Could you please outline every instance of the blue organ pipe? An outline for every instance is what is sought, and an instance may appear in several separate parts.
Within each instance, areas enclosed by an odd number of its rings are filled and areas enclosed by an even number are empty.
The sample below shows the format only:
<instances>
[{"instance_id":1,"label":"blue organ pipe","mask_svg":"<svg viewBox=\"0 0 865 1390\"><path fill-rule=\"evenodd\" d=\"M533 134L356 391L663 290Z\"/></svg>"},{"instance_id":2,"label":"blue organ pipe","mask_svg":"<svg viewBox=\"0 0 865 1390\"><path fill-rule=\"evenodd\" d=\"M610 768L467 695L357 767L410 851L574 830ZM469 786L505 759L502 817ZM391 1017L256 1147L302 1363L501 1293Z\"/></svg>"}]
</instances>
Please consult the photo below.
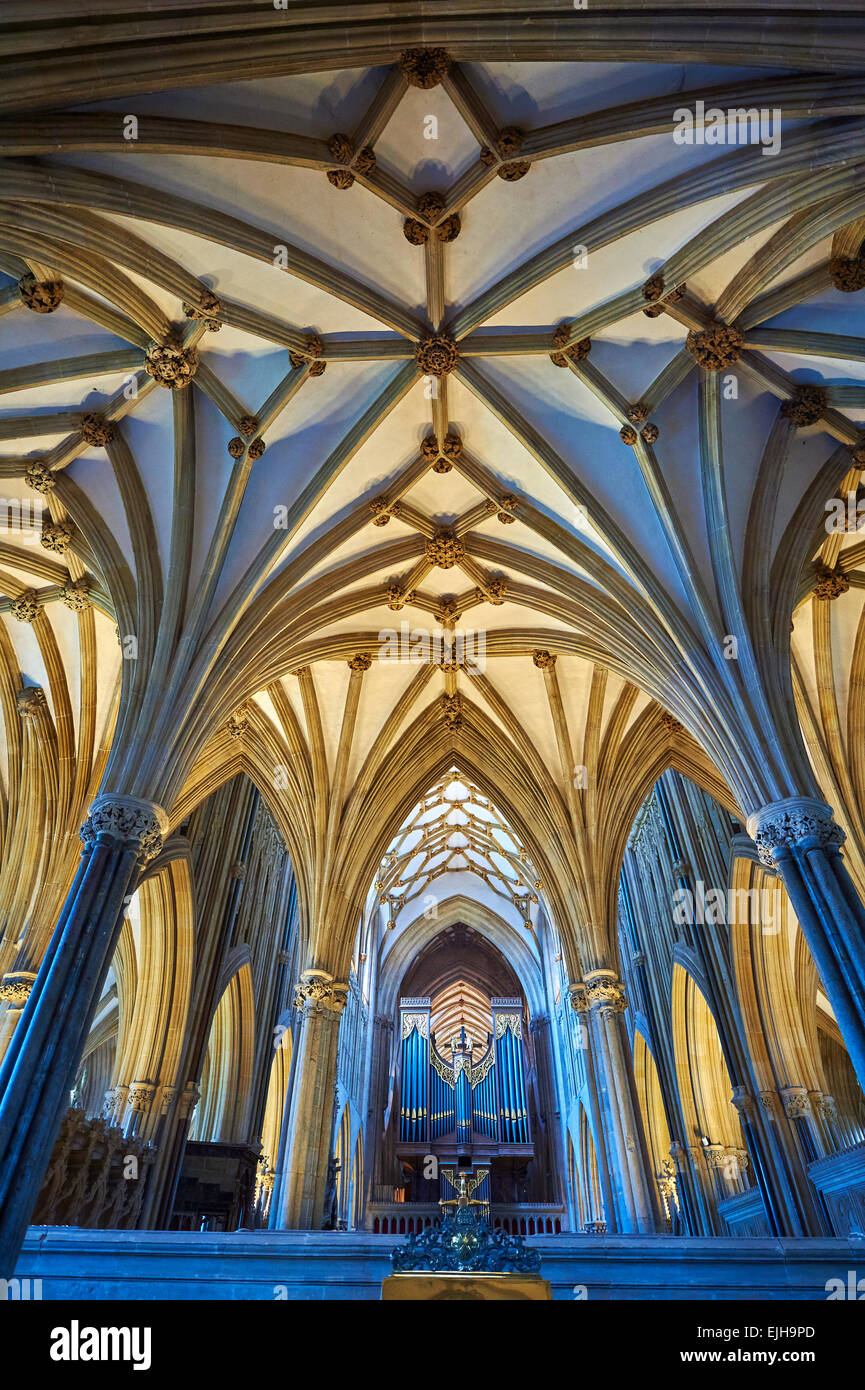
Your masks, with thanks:
<instances>
[{"instance_id":1,"label":"blue organ pipe","mask_svg":"<svg viewBox=\"0 0 865 1390\"><path fill-rule=\"evenodd\" d=\"M522 1039L515 1039L515 1061L519 1107L519 1128L522 1142L527 1142L527 1111L522 1050Z\"/></svg>"},{"instance_id":2,"label":"blue organ pipe","mask_svg":"<svg viewBox=\"0 0 865 1390\"><path fill-rule=\"evenodd\" d=\"M409 1036L410 1095L409 1102L409 1140L414 1140L415 1136L414 1132L415 1126L413 1115L416 1111L416 1062L415 1033L413 1029Z\"/></svg>"},{"instance_id":3,"label":"blue organ pipe","mask_svg":"<svg viewBox=\"0 0 865 1390\"><path fill-rule=\"evenodd\" d=\"M513 1054L512 1035L510 1029L506 1029L505 1034L508 1075L509 1103L509 1109L511 1133L510 1137L514 1143L518 1139L516 1118L517 1102Z\"/></svg>"},{"instance_id":4,"label":"blue organ pipe","mask_svg":"<svg viewBox=\"0 0 865 1390\"><path fill-rule=\"evenodd\" d=\"M500 1073L500 1099L502 1130L502 1141L509 1142L511 1138L510 1115L510 1080L507 1062L507 1029L503 1035L497 1046L497 1060Z\"/></svg>"}]
</instances>

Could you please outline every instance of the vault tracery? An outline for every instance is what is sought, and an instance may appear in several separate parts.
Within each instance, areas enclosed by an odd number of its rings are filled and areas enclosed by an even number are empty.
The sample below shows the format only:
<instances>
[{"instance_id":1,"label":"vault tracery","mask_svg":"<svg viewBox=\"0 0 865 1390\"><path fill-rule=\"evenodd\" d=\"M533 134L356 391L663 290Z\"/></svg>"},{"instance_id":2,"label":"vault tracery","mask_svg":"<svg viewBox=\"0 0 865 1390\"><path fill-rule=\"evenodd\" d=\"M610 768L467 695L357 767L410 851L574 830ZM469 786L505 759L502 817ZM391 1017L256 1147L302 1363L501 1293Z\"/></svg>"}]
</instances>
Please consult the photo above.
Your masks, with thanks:
<instances>
[{"instance_id":1,"label":"vault tracery","mask_svg":"<svg viewBox=\"0 0 865 1390\"><path fill-rule=\"evenodd\" d=\"M540 884L530 863L528 853L485 795L454 766L428 791L402 825L383 858L373 889L388 912L387 927L396 927L398 914L419 898L426 902L437 879L447 874L468 874L479 878L493 896L509 903L529 926L531 905L537 905Z\"/></svg>"}]
</instances>

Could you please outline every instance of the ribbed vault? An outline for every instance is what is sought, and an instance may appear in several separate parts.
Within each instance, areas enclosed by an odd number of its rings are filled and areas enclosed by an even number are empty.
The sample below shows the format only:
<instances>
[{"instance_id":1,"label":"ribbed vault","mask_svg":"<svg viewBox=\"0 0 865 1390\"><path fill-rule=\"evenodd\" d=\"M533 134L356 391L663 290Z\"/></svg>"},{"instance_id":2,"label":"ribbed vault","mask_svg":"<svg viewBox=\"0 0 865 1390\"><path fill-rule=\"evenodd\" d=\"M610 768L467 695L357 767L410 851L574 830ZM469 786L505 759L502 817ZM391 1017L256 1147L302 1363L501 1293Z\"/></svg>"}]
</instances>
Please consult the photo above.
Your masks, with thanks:
<instances>
[{"instance_id":1,"label":"ribbed vault","mask_svg":"<svg viewBox=\"0 0 865 1390\"><path fill-rule=\"evenodd\" d=\"M823 791L842 814L862 886L860 542L825 531L826 499L854 497L862 475L865 343L855 332L865 224L862 32L843 5L821 20L819 59L806 12L721 13L709 27L677 12L541 5L527 27L510 4L489 9L469 1L438 6L355 7L171 6L89 5L60 60L48 24L25 32L8 5L0 126L0 476L10 504L45 502L35 541L9 527L1 545L0 692L5 746L2 812L5 970L38 961L74 869L77 827L97 786L159 801L175 827L204 796L241 769L260 785L291 849L309 961L345 975L366 889L424 793L455 768L510 826L515 854L500 861L475 824L465 846L506 893L543 890L573 976L614 956L616 883L627 831L653 780L672 764L742 815L782 795ZM781 148L676 144L675 111L698 102L781 111ZM42 889L19 870L34 842L42 845ZM429 858L384 885L424 884ZM688 74L677 62L725 65Z\"/></svg>"}]
</instances>

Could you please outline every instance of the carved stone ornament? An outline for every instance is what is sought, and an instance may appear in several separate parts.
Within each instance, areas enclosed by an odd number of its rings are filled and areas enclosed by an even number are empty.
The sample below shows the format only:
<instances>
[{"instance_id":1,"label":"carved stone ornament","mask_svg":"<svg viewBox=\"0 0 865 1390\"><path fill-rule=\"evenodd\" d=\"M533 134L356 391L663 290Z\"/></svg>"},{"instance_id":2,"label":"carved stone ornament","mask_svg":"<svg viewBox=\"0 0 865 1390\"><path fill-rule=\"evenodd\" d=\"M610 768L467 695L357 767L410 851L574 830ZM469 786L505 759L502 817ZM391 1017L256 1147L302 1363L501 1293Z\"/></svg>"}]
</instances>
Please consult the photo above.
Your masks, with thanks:
<instances>
[{"instance_id":1,"label":"carved stone ornament","mask_svg":"<svg viewBox=\"0 0 865 1390\"><path fill-rule=\"evenodd\" d=\"M241 739L249 727L250 719L249 706L243 705L229 717L226 726L229 736L235 739Z\"/></svg>"},{"instance_id":2,"label":"carved stone ornament","mask_svg":"<svg viewBox=\"0 0 865 1390\"><path fill-rule=\"evenodd\" d=\"M262 457L266 449L265 441L261 437L257 437L250 442L248 449L248 458L254 461Z\"/></svg>"},{"instance_id":3,"label":"carved stone ornament","mask_svg":"<svg viewBox=\"0 0 865 1390\"><path fill-rule=\"evenodd\" d=\"M326 971L309 970L303 972L295 987L293 1004L296 1010L311 1012L325 1010L340 1012L345 1005L347 994L347 987L336 983Z\"/></svg>"},{"instance_id":4,"label":"carved stone ornament","mask_svg":"<svg viewBox=\"0 0 865 1390\"><path fill-rule=\"evenodd\" d=\"M240 418L238 426L241 434L247 438L251 438L257 434L259 423L257 417L250 415L244 415Z\"/></svg>"},{"instance_id":5,"label":"carved stone ornament","mask_svg":"<svg viewBox=\"0 0 865 1390\"><path fill-rule=\"evenodd\" d=\"M348 189L353 186L355 179L353 174L349 168L340 168L326 171L326 177L333 187L343 191Z\"/></svg>"},{"instance_id":6,"label":"carved stone ornament","mask_svg":"<svg viewBox=\"0 0 865 1390\"><path fill-rule=\"evenodd\" d=\"M386 591L387 605L390 610L395 611L400 611L405 606L407 595L404 589L398 585L390 585Z\"/></svg>"},{"instance_id":7,"label":"carved stone ornament","mask_svg":"<svg viewBox=\"0 0 865 1390\"><path fill-rule=\"evenodd\" d=\"M154 1084L140 1081L133 1081L130 1085L127 1098L128 1107L135 1113L141 1113L147 1110L153 1098L156 1089Z\"/></svg>"},{"instance_id":8,"label":"carved stone ornament","mask_svg":"<svg viewBox=\"0 0 865 1390\"><path fill-rule=\"evenodd\" d=\"M643 440L649 444L654 444L659 437L659 430L657 425L653 422L649 422L641 429L640 433Z\"/></svg>"},{"instance_id":9,"label":"carved stone ornament","mask_svg":"<svg viewBox=\"0 0 865 1390\"><path fill-rule=\"evenodd\" d=\"M21 301L31 311L42 314L53 313L63 301L65 291L63 281L40 281L31 273L27 273L18 282L18 290Z\"/></svg>"},{"instance_id":10,"label":"carved stone ornament","mask_svg":"<svg viewBox=\"0 0 865 1390\"><path fill-rule=\"evenodd\" d=\"M322 358L323 346L320 338L314 334L308 334L306 340L306 347L303 352L290 350L288 354L290 364L294 370L309 365L309 376L314 377L321 376L326 369L327 363Z\"/></svg>"},{"instance_id":11,"label":"carved stone ornament","mask_svg":"<svg viewBox=\"0 0 865 1390\"><path fill-rule=\"evenodd\" d=\"M687 336L686 346L701 367L705 370L719 371L731 366L738 360L744 345L744 336L740 330L734 326L716 322L703 329L690 331Z\"/></svg>"},{"instance_id":12,"label":"carved stone ornament","mask_svg":"<svg viewBox=\"0 0 865 1390\"><path fill-rule=\"evenodd\" d=\"M349 137L341 133L334 133L328 141L328 149L336 162L347 165L351 163L354 153L354 147Z\"/></svg>"},{"instance_id":13,"label":"carved stone ornament","mask_svg":"<svg viewBox=\"0 0 865 1390\"><path fill-rule=\"evenodd\" d=\"M667 306L678 301L683 297L687 287L683 282L666 293L665 278L661 272L657 272L646 281L642 287L643 298L648 302L648 307L644 308L643 313L648 317L654 318L660 316Z\"/></svg>"},{"instance_id":14,"label":"carved stone ornament","mask_svg":"<svg viewBox=\"0 0 865 1390\"><path fill-rule=\"evenodd\" d=\"M434 613L437 622L441 623L456 622L461 615L461 610L456 600L452 597L443 597L439 602Z\"/></svg>"},{"instance_id":15,"label":"carved stone ornament","mask_svg":"<svg viewBox=\"0 0 865 1390\"><path fill-rule=\"evenodd\" d=\"M641 291L644 299L648 302L654 303L663 298L665 286L665 280L662 272L657 272L650 277L644 284Z\"/></svg>"},{"instance_id":16,"label":"carved stone ornament","mask_svg":"<svg viewBox=\"0 0 865 1390\"><path fill-rule=\"evenodd\" d=\"M437 437L433 433L425 437L421 443L420 448L421 455L431 463L438 458L440 451Z\"/></svg>"},{"instance_id":17,"label":"carved stone ornament","mask_svg":"<svg viewBox=\"0 0 865 1390\"><path fill-rule=\"evenodd\" d=\"M487 590L485 596L481 590L480 596L485 598L494 606L501 606L504 602L507 590L506 582L503 578L498 578L490 581L487 585Z\"/></svg>"},{"instance_id":18,"label":"carved stone ornament","mask_svg":"<svg viewBox=\"0 0 865 1390\"><path fill-rule=\"evenodd\" d=\"M806 1089L798 1087L789 1087L781 1090L780 1094L786 1116L790 1119L804 1118L811 1115L811 1103Z\"/></svg>"},{"instance_id":19,"label":"carved stone ornament","mask_svg":"<svg viewBox=\"0 0 865 1390\"><path fill-rule=\"evenodd\" d=\"M244 440L239 436L235 436L229 442L228 446L228 451L231 457L238 459L244 454L246 447Z\"/></svg>"},{"instance_id":20,"label":"carved stone ornament","mask_svg":"<svg viewBox=\"0 0 865 1390\"><path fill-rule=\"evenodd\" d=\"M432 564L440 568L446 569L452 567L465 557L465 543L452 531L443 529L437 531L433 539L428 539L425 544L426 559Z\"/></svg>"},{"instance_id":21,"label":"carved stone ornament","mask_svg":"<svg viewBox=\"0 0 865 1390\"><path fill-rule=\"evenodd\" d=\"M417 219L413 218L405 218L403 225L403 231L406 239L411 245L420 246L425 244L429 241L430 230L426 225Z\"/></svg>"},{"instance_id":22,"label":"carved stone ornament","mask_svg":"<svg viewBox=\"0 0 865 1390\"><path fill-rule=\"evenodd\" d=\"M855 257L834 257L829 260L829 273L835 287L842 292L849 293L858 291L865 287L865 257L861 253Z\"/></svg>"},{"instance_id":23,"label":"carved stone ornament","mask_svg":"<svg viewBox=\"0 0 865 1390\"><path fill-rule=\"evenodd\" d=\"M623 424L619 432L621 441L630 447L635 447L638 436L637 431L630 424Z\"/></svg>"},{"instance_id":24,"label":"carved stone ornament","mask_svg":"<svg viewBox=\"0 0 865 1390\"><path fill-rule=\"evenodd\" d=\"M86 442L95 447L103 447L112 441L114 437L114 429L113 424L100 414L93 412L89 412L83 415L80 426L81 434Z\"/></svg>"},{"instance_id":25,"label":"carved stone ornament","mask_svg":"<svg viewBox=\"0 0 865 1390\"><path fill-rule=\"evenodd\" d=\"M60 598L66 607L74 611L83 611L92 605L89 597L90 587L89 581L86 577L76 581L70 581L60 587Z\"/></svg>"},{"instance_id":26,"label":"carved stone ornament","mask_svg":"<svg viewBox=\"0 0 865 1390\"><path fill-rule=\"evenodd\" d=\"M52 470L41 462L36 461L29 464L25 470L24 477L26 485L33 490L44 494L56 488L56 477Z\"/></svg>"},{"instance_id":27,"label":"carved stone ornament","mask_svg":"<svg viewBox=\"0 0 865 1390\"><path fill-rule=\"evenodd\" d=\"M580 1015L586 1014L588 1010L588 1001L586 995L585 987L581 984L570 985L570 1002L572 1010Z\"/></svg>"},{"instance_id":28,"label":"carved stone ornament","mask_svg":"<svg viewBox=\"0 0 865 1390\"><path fill-rule=\"evenodd\" d=\"M627 1004L622 984L612 971L593 971L584 977L587 1002L590 1009L605 1014L615 1014L624 1012Z\"/></svg>"},{"instance_id":29,"label":"carved stone ornament","mask_svg":"<svg viewBox=\"0 0 865 1390\"><path fill-rule=\"evenodd\" d=\"M443 194L436 192L429 192L420 196L417 203L417 210L422 221L415 218L407 218L404 223L404 234L409 242L415 245L425 244L431 236L444 243L449 243L456 239L461 229L461 220L459 214L454 213L445 218L441 218L447 204Z\"/></svg>"},{"instance_id":30,"label":"carved stone ornament","mask_svg":"<svg viewBox=\"0 0 865 1390\"><path fill-rule=\"evenodd\" d=\"M451 64L451 60L447 50L442 47L413 47L402 51L399 60L399 66L409 85L425 90L430 89L440 84L448 74Z\"/></svg>"},{"instance_id":31,"label":"carved stone ornament","mask_svg":"<svg viewBox=\"0 0 865 1390\"><path fill-rule=\"evenodd\" d=\"M144 366L147 373L162 387L173 390L186 388L195 376L198 365L198 355L195 348L186 348L177 340L170 340L163 344L154 344L148 350L145 356Z\"/></svg>"},{"instance_id":32,"label":"carved stone ornament","mask_svg":"<svg viewBox=\"0 0 865 1390\"><path fill-rule=\"evenodd\" d=\"M361 673L368 671L372 665L372 656L366 653L361 653L353 656L347 663L352 672Z\"/></svg>"},{"instance_id":33,"label":"carved stone ornament","mask_svg":"<svg viewBox=\"0 0 865 1390\"><path fill-rule=\"evenodd\" d=\"M70 547L74 535L72 524L66 521L54 522L49 522L43 526L40 538L40 544L46 549L55 553L65 553Z\"/></svg>"},{"instance_id":34,"label":"carved stone ornament","mask_svg":"<svg viewBox=\"0 0 865 1390\"><path fill-rule=\"evenodd\" d=\"M818 1112L824 1120L830 1123L837 1122L838 1118L838 1113L837 1102L833 1096L827 1093L822 1093L816 1092L814 1098L814 1103Z\"/></svg>"},{"instance_id":35,"label":"carved stone ornament","mask_svg":"<svg viewBox=\"0 0 865 1390\"><path fill-rule=\"evenodd\" d=\"M43 710L47 710L47 702L45 694L41 687L35 685L26 687L17 693L16 702L19 715L23 718L36 718Z\"/></svg>"},{"instance_id":36,"label":"carved stone ornament","mask_svg":"<svg viewBox=\"0 0 865 1390\"><path fill-rule=\"evenodd\" d=\"M546 650L539 649L533 651L532 655L534 664L538 668L544 670L553 668L556 664L557 656Z\"/></svg>"},{"instance_id":37,"label":"carved stone ornament","mask_svg":"<svg viewBox=\"0 0 865 1390\"><path fill-rule=\"evenodd\" d=\"M850 590L850 581L847 575L842 571L818 562L815 566L815 583L813 592L814 598L823 601L834 600Z\"/></svg>"},{"instance_id":38,"label":"carved stone ornament","mask_svg":"<svg viewBox=\"0 0 865 1390\"><path fill-rule=\"evenodd\" d=\"M448 374L454 370L458 361L458 350L454 338L446 333L438 333L424 339L416 346L416 360L421 371L426 375L440 376Z\"/></svg>"},{"instance_id":39,"label":"carved stone ornament","mask_svg":"<svg viewBox=\"0 0 865 1390\"><path fill-rule=\"evenodd\" d=\"M568 346L571 325L567 323L560 323L553 333L553 340L556 350L550 354L551 361L558 367L563 368L570 362L576 363L585 359L591 351L591 338L584 338Z\"/></svg>"},{"instance_id":40,"label":"carved stone ornament","mask_svg":"<svg viewBox=\"0 0 865 1390\"><path fill-rule=\"evenodd\" d=\"M452 695L445 694L441 698L441 704L444 715L444 723L447 730L451 732L458 732L463 726L462 709L462 701L459 692Z\"/></svg>"},{"instance_id":41,"label":"carved stone ornament","mask_svg":"<svg viewBox=\"0 0 865 1390\"><path fill-rule=\"evenodd\" d=\"M731 1102L743 1120L748 1121L753 1114L754 1102L753 1098L747 1091L745 1087L740 1085L732 1089Z\"/></svg>"},{"instance_id":42,"label":"carved stone ornament","mask_svg":"<svg viewBox=\"0 0 865 1390\"><path fill-rule=\"evenodd\" d=\"M15 1007L23 1007L29 998L36 975L30 972L20 971L14 971L3 975L0 981L0 1001Z\"/></svg>"},{"instance_id":43,"label":"carved stone ornament","mask_svg":"<svg viewBox=\"0 0 865 1390\"><path fill-rule=\"evenodd\" d=\"M36 592L32 589L28 589L12 602L10 611L15 619L21 622L32 623L38 614L40 606Z\"/></svg>"},{"instance_id":44,"label":"carved stone ornament","mask_svg":"<svg viewBox=\"0 0 865 1390\"><path fill-rule=\"evenodd\" d=\"M158 856L162 849L163 837L169 825L164 810L155 804L129 796L107 793L96 798L79 833L80 839L88 849L93 849L99 841L107 839L136 848L139 859L147 862Z\"/></svg>"},{"instance_id":45,"label":"carved stone ornament","mask_svg":"<svg viewBox=\"0 0 865 1390\"><path fill-rule=\"evenodd\" d=\"M221 303L217 295L210 290L205 289L201 292L199 305L183 303L183 311L185 316L190 319L202 321L208 331L217 332L222 328L218 316L221 311Z\"/></svg>"},{"instance_id":46,"label":"carved stone ornament","mask_svg":"<svg viewBox=\"0 0 865 1390\"><path fill-rule=\"evenodd\" d=\"M497 512L497 519L503 524L509 524L514 522L516 518L515 515L518 505L518 499L512 494L506 494L500 500L498 506L502 509Z\"/></svg>"},{"instance_id":47,"label":"carved stone ornament","mask_svg":"<svg viewBox=\"0 0 865 1390\"><path fill-rule=\"evenodd\" d=\"M748 818L747 829L757 846L760 861L774 872L778 873L777 856L779 851L788 851L795 847L802 848L838 849L846 837L845 832L834 822L831 807L813 798L793 797L769 804Z\"/></svg>"},{"instance_id":48,"label":"carved stone ornament","mask_svg":"<svg viewBox=\"0 0 865 1390\"><path fill-rule=\"evenodd\" d=\"M806 384L798 387L791 399L784 401L781 407L781 414L800 428L817 423L827 406L827 393L822 386Z\"/></svg>"}]
</instances>

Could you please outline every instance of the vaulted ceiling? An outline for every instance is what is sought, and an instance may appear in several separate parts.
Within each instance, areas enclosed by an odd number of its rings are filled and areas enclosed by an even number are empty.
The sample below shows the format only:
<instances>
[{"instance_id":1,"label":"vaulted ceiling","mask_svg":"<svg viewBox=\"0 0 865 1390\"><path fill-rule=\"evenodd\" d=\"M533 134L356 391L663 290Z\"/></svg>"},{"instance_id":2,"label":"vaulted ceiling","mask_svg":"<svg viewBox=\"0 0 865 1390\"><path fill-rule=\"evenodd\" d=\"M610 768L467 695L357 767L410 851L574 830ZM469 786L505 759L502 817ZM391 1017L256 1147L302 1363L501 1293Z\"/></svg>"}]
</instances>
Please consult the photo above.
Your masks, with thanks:
<instances>
[{"instance_id":1,"label":"vaulted ceiling","mask_svg":"<svg viewBox=\"0 0 865 1390\"><path fill-rule=\"evenodd\" d=\"M859 830L864 782L842 747L861 733L862 544L823 528L825 499L854 493L861 475L865 361L861 324L865 214L865 53L853 8L837 4L812 44L807 11L714 9L710 27L663 5L654 12L549 4L523 14L512 4L295 6L98 4L6 6L0 67L0 471L7 500L47 508L37 526L2 536L0 634L7 844L23 843L35 799L68 856L87 799L99 785L160 801L176 825L217 782L243 768L263 786L294 856L314 957L351 948L356 902L411 808L454 766L492 801L529 856L554 916L609 940L620 847L650 781L671 762L741 811L836 778L846 824ZM675 141L675 111L762 106L782 113L780 150ZM483 635L481 661L434 649L430 660L403 659L415 633ZM790 620L795 610L796 699L791 685Z\"/></svg>"}]
</instances>

